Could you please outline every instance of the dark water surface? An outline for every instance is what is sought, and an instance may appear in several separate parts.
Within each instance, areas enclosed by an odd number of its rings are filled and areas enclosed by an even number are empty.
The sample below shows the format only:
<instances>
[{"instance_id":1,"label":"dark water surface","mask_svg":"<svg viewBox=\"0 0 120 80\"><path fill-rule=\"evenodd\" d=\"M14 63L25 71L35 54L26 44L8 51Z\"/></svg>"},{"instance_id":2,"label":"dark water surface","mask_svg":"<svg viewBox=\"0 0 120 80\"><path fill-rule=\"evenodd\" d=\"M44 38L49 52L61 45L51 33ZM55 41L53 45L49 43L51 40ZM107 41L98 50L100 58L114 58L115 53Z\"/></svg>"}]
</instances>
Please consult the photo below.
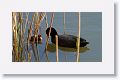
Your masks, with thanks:
<instances>
[{"instance_id":1,"label":"dark water surface","mask_svg":"<svg viewBox=\"0 0 120 80\"><path fill-rule=\"evenodd\" d=\"M81 24L80 22L81 28L81 33L80 33L82 38L86 39L90 44L89 44L85 47L84 48L80 48L80 62L101 62L102 60L102 13L100 12L81 12L80 19L81 17ZM77 13L73 12L69 12L65 13L65 15L66 20L65 22L66 24L66 28L65 33L77 36L78 30L77 31L78 25L78 17ZM62 62L75 62L76 60L76 49L72 48L69 48L59 47L58 54L59 52L59 61ZM40 25L41 29L41 32L43 40L42 39L42 44L39 44L38 47L39 54L37 55L39 56L41 61L44 62L46 61L45 50L46 40L46 36L45 32L46 26L45 20L44 18ZM58 34L64 34L63 16L63 13L61 12L56 12L54 15L53 27L57 30ZM50 62L52 62L56 61L56 57L55 52L56 54L55 45L50 42L52 41L49 41L48 50L48 58ZM47 15L48 24L50 25L51 13L52 12L48 12ZM32 14L34 13L30 13L29 18L30 19L32 19ZM36 61L35 60L32 54L32 61Z\"/></svg>"}]
</instances>

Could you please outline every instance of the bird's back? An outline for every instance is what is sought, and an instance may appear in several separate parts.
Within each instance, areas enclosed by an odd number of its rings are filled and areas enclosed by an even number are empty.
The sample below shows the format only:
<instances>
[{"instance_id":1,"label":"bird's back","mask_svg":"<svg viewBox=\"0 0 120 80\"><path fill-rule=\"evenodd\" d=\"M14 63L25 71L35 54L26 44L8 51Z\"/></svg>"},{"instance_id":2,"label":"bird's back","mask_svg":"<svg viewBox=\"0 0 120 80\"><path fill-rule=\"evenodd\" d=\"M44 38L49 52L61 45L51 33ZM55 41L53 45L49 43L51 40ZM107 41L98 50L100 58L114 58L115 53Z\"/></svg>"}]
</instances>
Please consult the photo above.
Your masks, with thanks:
<instances>
[{"instance_id":1,"label":"bird's back","mask_svg":"<svg viewBox=\"0 0 120 80\"><path fill-rule=\"evenodd\" d=\"M60 46L73 48L76 47L76 39L77 37L72 35L68 35L64 34L66 35L59 35L58 38L58 45ZM55 43L55 39L51 42Z\"/></svg>"}]
</instances>

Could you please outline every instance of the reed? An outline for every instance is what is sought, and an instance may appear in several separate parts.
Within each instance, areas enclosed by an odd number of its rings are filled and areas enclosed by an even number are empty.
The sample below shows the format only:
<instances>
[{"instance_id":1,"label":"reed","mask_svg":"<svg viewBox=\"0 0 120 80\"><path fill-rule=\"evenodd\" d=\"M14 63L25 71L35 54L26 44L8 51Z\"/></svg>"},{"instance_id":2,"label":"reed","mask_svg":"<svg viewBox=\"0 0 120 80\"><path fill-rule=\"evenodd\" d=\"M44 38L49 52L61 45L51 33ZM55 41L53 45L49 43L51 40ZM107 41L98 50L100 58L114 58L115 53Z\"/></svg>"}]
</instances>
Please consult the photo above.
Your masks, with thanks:
<instances>
[{"instance_id":1,"label":"reed","mask_svg":"<svg viewBox=\"0 0 120 80\"><path fill-rule=\"evenodd\" d=\"M39 15L38 17L38 12L36 12L33 14L34 16L32 21L35 23L33 23L34 25L34 43L32 43L32 47L34 54L35 59L38 63L39 59L38 53L39 54L38 51L37 52L37 53L34 51L38 50L38 49L35 50L34 44L35 42L35 37L37 37L37 39L36 48L37 48L38 40L38 36L37 36L38 34L39 24L38 23L39 17L38 19Z\"/></svg>"},{"instance_id":2,"label":"reed","mask_svg":"<svg viewBox=\"0 0 120 80\"><path fill-rule=\"evenodd\" d=\"M12 60L17 61L18 61L18 43L17 38L18 40L17 33L17 20L16 16L17 18L17 13L16 12L12 12L12 25L13 37L13 55L14 59Z\"/></svg>"},{"instance_id":3,"label":"reed","mask_svg":"<svg viewBox=\"0 0 120 80\"><path fill-rule=\"evenodd\" d=\"M64 34L66 34L66 29L65 18L65 11L63 14L63 20L64 30Z\"/></svg>"},{"instance_id":4,"label":"reed","mask_svg":"<svg viewBox=\"0 0 120 80\"><path fill-rule=\"evenodd\" d=\"M59 62L59 58L58 51L58 36L56 34L55 38L56 36L56 62Z\"/></svg>"},{"instance_id":5,"label":"reed","mask_svg":"<svg viewBox=\"0 0 120 80\"><path fill-rule=\"evenodd\" d=\"M46 28L48 28L47 16L47 14L45 14L45 16Z\"/></svg>"},{"instance_id":6,"label":"reed","mask_svg":"<svg viewBox=\"0 0 120 80\"><path fill-rule=\"evenodd\" d=\"M46 44L45 48L44 52L45 50L46 61L48 62L49 61L48 57L48 53L47 49L48 45L48 36L46 34ZM48 27L47 16L45 12L45 18L46 26L46 30ZM42 56L43 58L43 55Z\"/></svg>"},{"instance_id":7,"label":"reed","mask_svg":"<svg viewBox=\"0 0 120 80\"><path fill-rule=\"evenodd\" d=\"M31 22L28 18L29 14L29 12L26 12L25 14L26 18L23 17L23 14L25 13L21 12L12 12L12 28L13 40L13 44L12 57L13 57L12 61L16 62L29 61L30 61L31 57L30 59L30 55L28 49L30 45L30 41L32 34L32 30L33 32L32 25L34 29L34 34L35 36L39 34L38 33L40 26L41 21L44 19L45 13L37 13L37 12L33 14L32 19L32 20ZM37 43L36 45L36 49L34 46L34 41L32 45L33 51L34 56L35 54L35 58L37 57L36 61L39 61L39 57L38 52L39 54L38 50L36 54L35 51L39 49L37 49ZM27 26L31 26L30 27L28 30L28 34L27 36L25 35L26 33ZM26 44L26 40L27 42L27 47Z\"/></svg>"},{"instance_id":8,"label":"reed","mask_svg":"<svg viewBox=\"0 0 120 80\"><path fill-rule=\"evenodd\" d=\"M14 55L13 54L14 58L14 61L22 61L23 59L23 55L24 41L23 28L23 14L19 12L13 12L12 15L12 22L13 20L12 25L13 29L12 27L13 31L12 29L13 33L13 49L14 53L13 51Z\"/></svg>"},{"instance_id":9,"label":"reed","mask_svg":"<svg viewBox=\"0 0 120 80\"><path fill-rule=\"evenodd\" d=\"M27 50L28 50L30 43L29 45L32 34L32 24L31 22L30 27L28 30L28 34L27 38L28 36L27 41Z\"/></svg>"},{"instance_id":10,"label":"reed","mask_svg":"<svg viewBox=\"0 0 120 80\"><path fill-rule=\"evenodd\" d=\"M31 60L31 56L32 58L30 51L28 54L28 62L32 61Z\"/></svg>"},{"instance_id":11,"label":"reed","mask_svg":"<svg viewBox=\"0 0 120 80\"><path fill-rule=\"evenodd\" d=\"M49 61L47 48L48 48L48 39L49 41L48 36L46 36L46 42L45 51L46 55L45 53L46 59L47 63Z\"/></svg>"},{"instance_id":12,"label":"reed","mask_svg":"<svg viewBox=\"0 0 120 80\"><path fill-rule=\"evenodd\" d=\"M32 22L31 23L33 24L30 24L30 28L32 25L34 29L34 35L33 33L34 37L32 44L33 56L34 54L35 61L38 61L37 55L34 44L35 42L35 38L37 35L38 29L36 28L40 26L37 25L37 19L39 19L35 16L37 16L37 13L34 13L32 17ZM29 33L28 35L30 35ZM31 39L31 36L30 37ZM29 37L28 36L28 38L29 38ZM29 45L29 42L28 43Z\"/></svg>"},{"instance_id":13,"label":"reed","mask_svg":"<svg viewBox=\"0 0 120 80\"><path fill-rule=\"evenodd\" d=\"M38 60L35 50L34 43L32 41L32 48L34 57L36 62L38 62Z\"/></svg>"},{"instance_id":14,"label":"reed","mask_svg":"<svg viewBox=\"0 0 120 80\"><path fill-rule=\"evenodd\" d=\"M23 43L24 39L23 32L23 26L24 28L23 23L23 15L20 11L18 14L19 19L18 23L20 24L20 29L19 33L20 31L19 36L19 61L22 61L23 57L23 53L22 55L23 51Z\"/></svg>"},{"instance_id":15,"label":"reed","mask_svg":"<svg viewBox=\"0 0 120 80\"><path fill-rule=\"evenodd\" d=\"M50 29L48 37L49 36L50 36L52 26L54 17L54 13L52 13L52 14L50 25Z\"/></svg>"},{"instance_id":16,"label":"reed","mask_svg":"<svg viewBox=\"0 0 120 80\"><path fill-rule=\"evenodd\" d=\"M24 27L25 25L23 32L24 36L25 34L26 30L25 32L27 25L28 27L29 23L31 23L28 18L29 14L29 12L26 12L26 16L25 23Z\"/></svg>"},{"instance_id":17,"label":"reed","mask_svg":"<svg viewBox=\"0 0 120 80\"><path fill-rule=\"evenodd\" d=\"M29 56L31 56L29 50L28 50L30 45L30 41L32 34L32 24L31 22L30 27L28 30L27 43L27 54L28 52L27 57L27 61L31 61L31 57Z\"/></svg>"},{"instance_id":18,"label":"reed","mask_svg":"<svg viewBox=\"0 0 120 80\"><path fill-rule=\"evenodd\" d=\"M79 54L80 51L79 50L80 46L79 48L80 44L80 12L78 12L78 32L77 45L77 60L75 61L79 62L80 58L80 52Z\"/></svg>"}]
</instances>

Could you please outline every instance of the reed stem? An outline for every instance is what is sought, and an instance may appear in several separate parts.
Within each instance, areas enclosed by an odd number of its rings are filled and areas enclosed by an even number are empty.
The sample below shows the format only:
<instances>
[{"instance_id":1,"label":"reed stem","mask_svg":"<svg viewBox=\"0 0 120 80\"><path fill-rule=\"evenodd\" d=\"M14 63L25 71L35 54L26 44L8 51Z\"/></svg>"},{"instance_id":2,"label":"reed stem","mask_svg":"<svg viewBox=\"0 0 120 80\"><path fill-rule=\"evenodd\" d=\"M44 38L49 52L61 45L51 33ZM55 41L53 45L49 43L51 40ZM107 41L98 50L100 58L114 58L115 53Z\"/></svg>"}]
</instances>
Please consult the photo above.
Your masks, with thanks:
<instances>
[{"instance_id":1,"label":"reed stem","mask_svg":"<svg viewBox=\"0 0 120 80\"><path fill-rule=\"evenodd\" d=\"M46 47L45 47L46 59L47 63L49 61L48 57L48 53L47 49L48 45L48 37L46 37Z\"/></svg>"},{"instance_id":2,"label":"reed stem","mask_svg":"<svg viewBox=\"0 0 120 80\"><path fill-rule=\"evenodd\" d=\"M48 28L47 16L47 14L45 14L45 16L46 28Z\"/></svg>"},{"instance_id":3,"label":"reed stem","mask_svg":"<svg viewBox=\"0 0 120 80\"><path fill-rule=\"evenodd\" d=\"M18 42L17 38L18 40L17 34L18 36L17 27L17 13L16 12L12 12L12 23L13 35L13 48L14 52L13 50L14 54L14 60L17 61L18 61Z\"/></svg>"},{"instance_id":4,"label":"reed stem","mask_svg":"<svg viewBox=\"0 0 120 80\"><path fill-rule=\"evenodd\" d=\"M52 26L54 17L54 13L52 13L51 22L50 21L50 26L49 37L50 35Z\"/></svg>"},{"instance_id":5,"label":"reed stem","mask_svg":"<svg viewBox=\"0 0 120 80\"><path fill-rule=\"evenodd\" d=\"M65 20L65 13L64 11L63 19L64 31L64 35L66 33L66 29Z\"/></svg>"},{"instance_id":6,"label":"reed stem","mask_svg":"<svg viewBox=\"0 0 120 80\"><path fill-rule=\"evenodd\" d=\"M78 33L77 44L78 42L77 47L77 62L79 62L80 58L79 47L80 49L80 12L78 12Z\"/></svg>"},{"instance_id":7,"label":"reed stem","mask_svg":"<svg viewBox=\"0 0 120 80\"><path fill-rule=\"evenodd\" d=\"M59 62L58 50L58 36L56 34L56 62Z\"/></svg>"}]
</instances>

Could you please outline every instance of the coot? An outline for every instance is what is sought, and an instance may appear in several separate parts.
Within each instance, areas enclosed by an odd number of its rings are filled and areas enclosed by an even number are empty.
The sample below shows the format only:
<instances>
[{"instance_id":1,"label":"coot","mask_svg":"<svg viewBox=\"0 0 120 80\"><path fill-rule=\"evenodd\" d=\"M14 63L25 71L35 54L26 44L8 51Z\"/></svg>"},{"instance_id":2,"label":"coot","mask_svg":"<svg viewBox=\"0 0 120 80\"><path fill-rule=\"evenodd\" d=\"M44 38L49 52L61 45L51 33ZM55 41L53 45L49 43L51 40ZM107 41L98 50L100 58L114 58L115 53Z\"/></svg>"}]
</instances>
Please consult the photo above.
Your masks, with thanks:
<instances>
[{"instance_id":1,"label":"coot","mask_svg":"<svg viewBox=\"0 0 120 80\"><path fill-rule=\"evenodd\" d=\"M63 47L76 48L77 37L73 35L66 35L68 34L59 35L58 34L56 30L55 29L51 27L51 33L50 34L52 43L56 44L55 43L55 39L56 41L55 36L56 35L58 35L58 43L59 46ZM82 38L80 38L80 47L84 47L88 44L90 43L88 42L86 42L86 40ZM49 35L50 27L49 28L48 27L46 31L47 37Z\"/></svg>"},{"instance_id":2,"label":"coot","mask_svg":"<svg viewBox=\"0 0 120 80\"><path fill-rule=\"evenodd\" d=\"M38 42L41 42L42 41L42 37L39 33L39 35L35 36L31 36L30 42L33 42L33 40L36 44L37 40L37 36L38 36ZM34 41L34 39L35 39L35 40Z\"/></svg>"}]
</instances>

